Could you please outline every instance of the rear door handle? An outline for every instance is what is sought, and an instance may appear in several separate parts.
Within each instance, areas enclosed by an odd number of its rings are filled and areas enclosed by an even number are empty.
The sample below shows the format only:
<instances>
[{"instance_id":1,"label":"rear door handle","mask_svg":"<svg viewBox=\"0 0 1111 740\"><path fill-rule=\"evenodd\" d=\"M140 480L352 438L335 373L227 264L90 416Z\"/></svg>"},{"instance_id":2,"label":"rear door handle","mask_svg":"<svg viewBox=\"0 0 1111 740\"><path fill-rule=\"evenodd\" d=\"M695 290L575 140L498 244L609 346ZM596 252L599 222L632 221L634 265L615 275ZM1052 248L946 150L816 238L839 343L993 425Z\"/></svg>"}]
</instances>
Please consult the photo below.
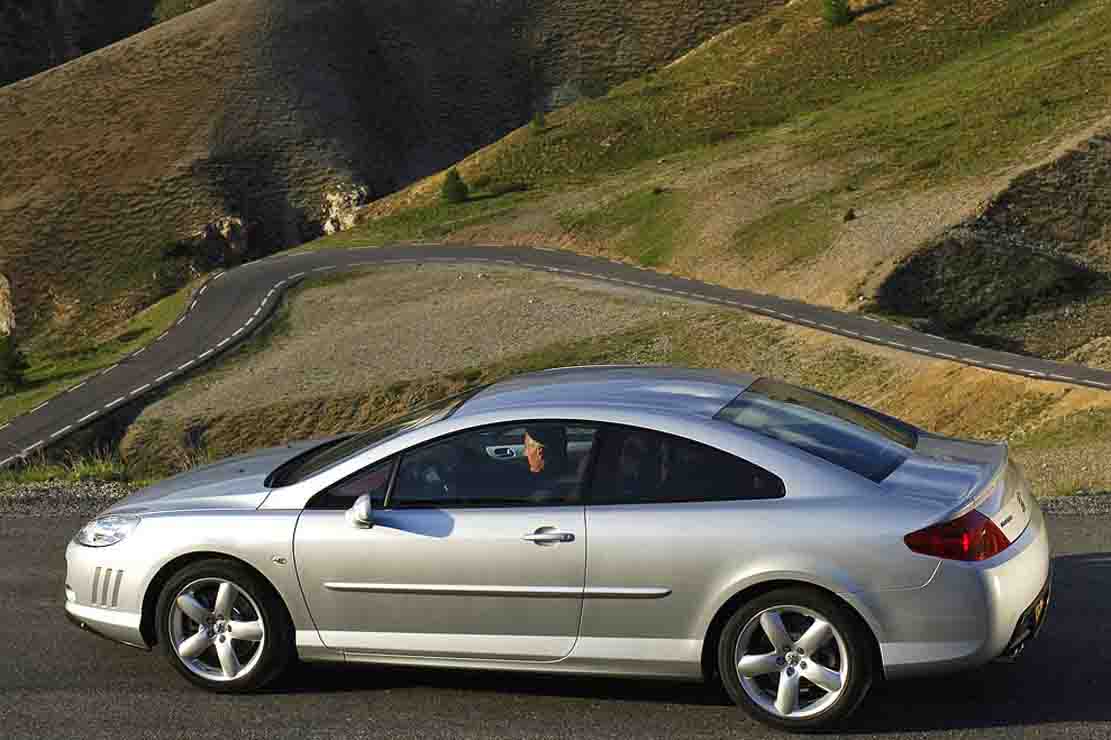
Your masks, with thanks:
<instances>
[{"instance_id":1,"label":"rear door handle","mask_svg":"<svg viewBox=\"0 0 1111 740\"><path fill-rule=\"evenodd\" d=\"M548 544L573 542L576 539L573 533L547 529L549 530L539 531L523 535L521 539L538 544Z\"/></svg>"}]
</instances>

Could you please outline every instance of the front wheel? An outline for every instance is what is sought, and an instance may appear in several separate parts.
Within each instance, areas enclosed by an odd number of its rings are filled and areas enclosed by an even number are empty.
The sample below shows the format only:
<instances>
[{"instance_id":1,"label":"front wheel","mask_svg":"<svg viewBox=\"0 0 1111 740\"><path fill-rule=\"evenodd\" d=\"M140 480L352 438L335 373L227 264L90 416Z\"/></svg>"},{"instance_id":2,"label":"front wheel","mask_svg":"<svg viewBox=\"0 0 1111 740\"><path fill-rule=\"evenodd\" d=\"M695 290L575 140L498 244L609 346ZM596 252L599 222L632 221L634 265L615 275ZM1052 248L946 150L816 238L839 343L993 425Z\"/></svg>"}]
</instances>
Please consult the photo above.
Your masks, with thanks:
<instances>
[{"instance_id":1,"label":"front wheel","mask_svg":"<svg viewBox=\"0 0 1111 740\"><path fill-rule=\"evenodd\" d=\"M156 626L160 647L173 667L192 683L210 690L226 693L248 692L262 688L276 678L288 663L293 653L291 624L283 605L271 587L251 570L235 562L213 559L188 565L169 579L161 591L156 611Z\"/></svg>"},{"instance_id":2,"label":"front wheel","mask_svg":"<svg viewBox=\"0 0 1111 740\"><path fill-rule=\"evenodd\" d=\"M846 719L861 703L873 680L872 644L866 628L848 608L822 592L807 588L784 588L757 597L740 608L725 626L719 646L718 661L723 683L733 701L758 720L775 727L794 732L826 731Z\"/></svg>"}]
</instances>

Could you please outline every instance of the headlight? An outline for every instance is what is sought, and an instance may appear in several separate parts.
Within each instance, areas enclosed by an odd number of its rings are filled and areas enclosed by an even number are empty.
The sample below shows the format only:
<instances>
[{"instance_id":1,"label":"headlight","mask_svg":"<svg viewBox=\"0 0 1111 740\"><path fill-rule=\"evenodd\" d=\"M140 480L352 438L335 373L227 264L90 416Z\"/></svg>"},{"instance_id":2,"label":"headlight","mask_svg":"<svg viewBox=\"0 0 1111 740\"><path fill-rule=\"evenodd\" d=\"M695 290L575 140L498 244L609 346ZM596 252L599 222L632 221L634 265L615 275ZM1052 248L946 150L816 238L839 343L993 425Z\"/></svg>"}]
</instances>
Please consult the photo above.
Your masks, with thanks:
<instances>
[{"instance_id":1,"label":"headlight","mask_svg":"<svg viewBox=\"0 0 1111 740\"><path fill-rule=\"evenodd\" d=\"M140 521L140 517L133 515L108 515L94 520L85 525L75 536L75 541L79 544L91 547L104 547L116 544L122 541L133 531Z\"/></svg>"}]
</instances>

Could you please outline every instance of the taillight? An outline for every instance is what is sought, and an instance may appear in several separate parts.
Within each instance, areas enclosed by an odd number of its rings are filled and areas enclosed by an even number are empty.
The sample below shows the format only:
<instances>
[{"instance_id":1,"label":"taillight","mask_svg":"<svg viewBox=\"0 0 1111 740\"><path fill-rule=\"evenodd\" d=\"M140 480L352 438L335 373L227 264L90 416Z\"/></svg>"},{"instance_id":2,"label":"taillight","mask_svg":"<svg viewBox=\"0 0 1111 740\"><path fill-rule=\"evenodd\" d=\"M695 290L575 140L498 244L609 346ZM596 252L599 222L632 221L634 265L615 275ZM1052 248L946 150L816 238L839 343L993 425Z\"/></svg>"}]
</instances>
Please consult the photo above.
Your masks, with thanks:
<instances>
[{"instance_id":1,"label":"taillight","mask_svg":"<svg viewBox=\"0 0 1111 740\"><path fill-rule=\"evenodd\" d=\"M904 541L912 551L922 554L941 558L965 561L982 561L994 556L1012 544L993 521L975 509L956 519L928 527L905 536Z\"/></svg>"}]
</instances>

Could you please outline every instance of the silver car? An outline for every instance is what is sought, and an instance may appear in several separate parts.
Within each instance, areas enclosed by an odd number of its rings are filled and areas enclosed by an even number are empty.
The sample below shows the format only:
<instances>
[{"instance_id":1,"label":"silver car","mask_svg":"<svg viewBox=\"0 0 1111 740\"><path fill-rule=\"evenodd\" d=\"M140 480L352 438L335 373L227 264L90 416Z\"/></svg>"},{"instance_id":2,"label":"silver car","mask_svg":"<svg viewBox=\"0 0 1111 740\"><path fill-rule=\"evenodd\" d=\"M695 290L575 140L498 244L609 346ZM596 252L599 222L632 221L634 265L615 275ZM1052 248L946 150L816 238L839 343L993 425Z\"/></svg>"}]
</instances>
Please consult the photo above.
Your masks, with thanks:
<instances>
[{"instance_id":1,"label":"silver car","mask_svg":"<svg viewBox=\"0 0 1111 740\"><path fill-rule=\"evenodd\" d=\"M84 527L67 548L66 612L80 626L128 645L158 648L187 680L214 691L245 692L271 683L295 656L302 660L719 680L739 706L770 725L801 731L826 729L852 713L875 680L958 670L1016 656L1043 625L1049 600L1049 542L1041 511L1005 446L940 437L863 407L770 379L724 372L654 367L563 368L520 376L445 400L377 429L321 442L292 444L200 468L135 493Z\"/></svg>"}]
</instances>

